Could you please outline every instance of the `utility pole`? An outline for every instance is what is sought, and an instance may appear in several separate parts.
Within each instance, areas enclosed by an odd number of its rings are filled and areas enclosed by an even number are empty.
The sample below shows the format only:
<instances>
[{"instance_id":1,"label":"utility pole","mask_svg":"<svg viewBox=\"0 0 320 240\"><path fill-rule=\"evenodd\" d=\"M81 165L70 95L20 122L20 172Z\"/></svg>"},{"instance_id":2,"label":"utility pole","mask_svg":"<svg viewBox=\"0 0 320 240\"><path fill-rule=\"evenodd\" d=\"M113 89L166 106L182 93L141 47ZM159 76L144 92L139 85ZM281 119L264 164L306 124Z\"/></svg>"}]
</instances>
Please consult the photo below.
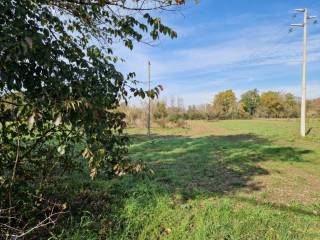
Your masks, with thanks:
<instances>
[{"instance_id":1,"label":"utility pole","mask_svg":"<svg viewBox=\"0 0 320 240\"><path fill-rule=\"evenodd\" d=\"M305 137L306 133L306 90L307 70L307 50L308 30L308 20L311 19L315 19L318 17L314 16L309 16L308 14L308 10L305 8L301 9L295 9L295 12L299 13L303 13L304 15L302 24L291 24L292 27L303 27L304 31L303 36L304 40L303 41L303 56L302 73L302 77L301 98L301 109L300 128L300 133L302 137Z\"/></svg>"},{"instance_id":2,"label":"utility pole","mask_svg":"<svg viewBox=\"0 0 320 240\"><path fill-rule=\"evenodd\" d=\"M151 64L149 60L148 63L148 87L149 91L148 100L148 121L147 125L148 129L148 137L152 136L151 135L151 95L150 97L151 89Z\"/></svg>"}]
</instances>

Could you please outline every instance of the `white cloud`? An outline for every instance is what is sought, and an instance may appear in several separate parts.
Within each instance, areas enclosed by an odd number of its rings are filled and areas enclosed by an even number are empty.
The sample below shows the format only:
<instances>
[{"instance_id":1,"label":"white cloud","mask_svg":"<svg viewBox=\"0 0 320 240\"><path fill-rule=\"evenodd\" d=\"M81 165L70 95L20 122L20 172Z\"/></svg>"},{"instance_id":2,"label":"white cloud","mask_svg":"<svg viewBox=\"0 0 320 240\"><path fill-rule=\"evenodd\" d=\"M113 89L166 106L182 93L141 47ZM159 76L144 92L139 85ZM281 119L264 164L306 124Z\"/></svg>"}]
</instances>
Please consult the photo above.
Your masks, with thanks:
<instances>
[{"instance_id":1,"label":"white cloud","mask_svg":"<svg viewBox=\"0 0 320 240\"><path fill-rule=\"evenodd\" d=\"M208 25L212 28L194 26L189 28L183 39L177 40L178 44L173 47L165 41L158 47L138 46L132 53L121 48L117 49L127 61L124 65L123 69L137 72L138 80L147 80L147 63L150 59L152 63L152 76L155 85L161 83L166 87L165 96L175 95L184 97L187 104L208 102L216 91L233 88L238 94L250 88L255 88L254 84L265 85L264 89L292 92L296 95L300 95L300 85L283 84L279 82L270 83L271 76L275 79L280 77L287 78L294 73L296 77L294 84L300 77L300 66L302 55L302 33L300 28L292 34L288 33L289 25L286 21L275 26L272 22L262 24L258 22L250 26L235 29L231 32L220 33L216 40L210 41L214 38L215 30L213 24ZM319 63L320 57L320 34L316 33L309 40L308 58L310 63ZM315 83L310 89L309 97L319 97L319 87ZM239 16L240 21L244 18L249 20L249 16ZM262 84L268 77L269 83Z\"/></svg>"}]
</instances>

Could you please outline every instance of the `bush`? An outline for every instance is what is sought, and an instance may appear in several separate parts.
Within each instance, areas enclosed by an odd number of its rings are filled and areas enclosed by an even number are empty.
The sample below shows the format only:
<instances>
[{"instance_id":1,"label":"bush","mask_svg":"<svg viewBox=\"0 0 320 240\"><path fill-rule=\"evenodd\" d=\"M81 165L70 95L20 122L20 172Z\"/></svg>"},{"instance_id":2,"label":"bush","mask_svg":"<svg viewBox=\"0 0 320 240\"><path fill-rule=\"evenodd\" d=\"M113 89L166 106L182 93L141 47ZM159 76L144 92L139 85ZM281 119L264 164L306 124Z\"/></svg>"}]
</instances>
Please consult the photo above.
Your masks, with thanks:
<instances>
[{"instance_id":1,"label":"bush","mask_svg":"<svg viewBox=\"0 0 320 240\"><path fill-rule=\"evenodd\" d=\"M175 122L175 127L182 128L186 128L187 126L187 122L183 119L179 119L179 120Z\"/></svg>"},{"instance_id":2,"label":"bush","mask_svg":"<svg viewBox=\"0 0 320 240\"><path fill-rule=\"evenodd\" d=\"M121 102L127 102L129 95L155 98L162 89L161 85L149 91L138 88L134 72L125 76L117 69L115 63L120 59L112 53L111 45L114 40L121 42L132 50L133 41L138 41L149 32L151 38L155 39L162 34L175 38L176 33L146 12L135 17L136 9L128 7L126 0L121 4L114 4L109 1L93 1L89 5L84 1L35 1L31 0L15 1L0 1L0 126L0 237L22 239L27 234L29 239L44 239L40 232L34 233L41 228L50 232L61 214L67 209L66 204L50 197L48 189L61 181L67 175L80 170L86 171L87 177L95 178L98 174L108 177L124 175L132 166L127 157L128 137L123 133L126 126L125 114L117 110ZM158 8L171 6L171 0L158 4ZM101 43L109 47L101 49ZM150 2L161 2L156 0Z\"/></svg>"},{"instance_id":3,"label":"bush","mask_svg":"<svg viewBox=\"0 0 320 240\"><path fill-rule=\"evenodd\" d=\"M181 118L182 120L182 116L178 114L172 114L168 116L168 121L171 122L175 123L179 121Z\"/></svg>"},{"instance_id":4,"label":"bush","mask_svg":"<svg viewBox=\"0 0 320 240\"><path fill-rule=\"evenodd\" d=\"M157 123L155 124L159 125L160 128L166 128L167 126L167 120L165 119L158 119L154 121Z\"/></svg>"},{"instance_id":5,"label":"bush","mask_svg":"<svg viewBox=\"0 0 320 240\"><path fill-rule=\"evenodd\" d=\"M169 115L168 120L169 122L173 123L174 127L177 127L182 128L186 127L186 122L183 117L183 115L177 114L171 114L173 115Z\"/></svg>"}]
</instances>

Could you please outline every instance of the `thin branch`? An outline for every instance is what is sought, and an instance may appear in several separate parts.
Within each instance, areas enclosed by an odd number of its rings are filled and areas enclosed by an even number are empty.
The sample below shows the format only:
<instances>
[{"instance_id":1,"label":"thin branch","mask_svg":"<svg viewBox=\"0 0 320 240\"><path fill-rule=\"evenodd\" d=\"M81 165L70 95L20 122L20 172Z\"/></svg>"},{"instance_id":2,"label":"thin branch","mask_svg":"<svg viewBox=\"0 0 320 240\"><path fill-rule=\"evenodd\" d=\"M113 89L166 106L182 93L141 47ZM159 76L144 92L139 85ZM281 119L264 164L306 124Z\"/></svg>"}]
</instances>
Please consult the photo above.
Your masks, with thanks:
<instances>
[{"instance_id":1,"label":"thin branch","mask_svg":"<svg viewBox=\"0 0 320 240\"><path fill-rule=\"evenodd\" d=\"M8 225L3 223L0 223L0 225L1 225L9 229L13 230L17 232L21 232L21 230Z\"/></svg>"},{"instance_id":2,"label":"thin branch","mask_svg":"<svg viewBox=\"0 0 320 240\"><path fill-rule=\"evenodd\" d=\"M158 9L165 10L169 10L168 7L178 6L182 4L174 3L170 3L167 1L155 1L159 3L159 5L157 5L149 7L144 7L145 2L143 0L143 4L139 5L138 2L136 7L131 7L127 5L125 5L125 3L121 1L105 1L107 2L103 5L106 6L110 6L122 8L122 9L132 11L145 11L160 10ZM99 1L75 0L56 0L52 2L54 2L58 4L71 4L87 6L92 6L97 5L101 6L101 2L100 4Z\"/></svg>"},{"instance_id":3,"label":"thin branch","mask_svg":"<svg viewBox=\"0 0 320 240\"><path fill-rule=\"evenodd\" d=\"M4 103L16 106L24 106L21 104L19 104L11 102L4 100L0 100L1 103Z\"/></svg>"},{"instance_id":4,"label":"thin branch","mask_svg":"<svg viewBox=\"0 0 320 240\"><path fill-rule=\"evenodd\" d=\"M53 127L49 129L45 132L44 133L41 137L37 139L35 143L30 147L28 151L24 153L21 157L22 159L28 155L33 149L34 151L34 147L35 147L41 142L43 138L47 137L48 132L49 133L55 129L55 127Z\"/></svg>"},{"instance_id":5,"label":"thin branch","mask_svg":"<svg viewBox=\"0 0 320 240\"><path fill-rule=\"evenodd\" d=\"M59 215L65 214L68 212L66 212L60 211L62 212L52 213L46 218L40 222L35 226L31 228L23 233L17 236L17 238L21 238L34 231L39 228L44 227L50 224L55 224L55 222L56 222L58 218L57 218L53 220L52 217Z\"/></svg>"},{"instance_id":6,"label":"thin branch","mask_svg":"<svg viewBox=\"0 0 320 240\"><path fill-rule=\"evenodd\" d=\"M15 178L16 171L19 160L20 144L20 138L18 138L17 141L17 145L16 156L14 166L12 175L11 180L12 184L14 182Z\"/></svg>"}]
</instances>

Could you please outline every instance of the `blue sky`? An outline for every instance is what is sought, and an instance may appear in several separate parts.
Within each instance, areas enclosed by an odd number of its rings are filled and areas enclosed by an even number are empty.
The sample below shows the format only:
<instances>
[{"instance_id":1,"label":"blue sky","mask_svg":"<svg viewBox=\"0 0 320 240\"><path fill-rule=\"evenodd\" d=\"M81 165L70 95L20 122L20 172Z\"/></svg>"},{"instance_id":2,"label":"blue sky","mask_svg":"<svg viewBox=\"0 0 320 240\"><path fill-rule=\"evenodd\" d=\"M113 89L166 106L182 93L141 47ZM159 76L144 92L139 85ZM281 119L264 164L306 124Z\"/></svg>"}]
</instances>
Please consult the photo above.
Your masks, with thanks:
<instances>
[{"instance_id":1,"label":"blue sky","mask_svg":"<svg viewBox=\"0 0 320 240\"><path fill-rule=\"evenodd\" d=\"M270 0L266 1L258 0L230 0L226 1L206 0L201 0L199 4L189 3L177 12L167 12L160 15L164 23L175 29L178 33L178 39L172 40L163 37L154 47L142 44L136 46L133 51L121 49L116 49L126 61L122 67L125 71L136 71L138 80L147 81L147 61L150 60L152 64L152 85L162 84L165 88L160 97L166 99L174 96L183 98L185 105L209 103L217 92L228 89L233 89L239 97L246 90L257 88L261 91L274 90L293 93L300 97L301 66L302 52L302 29L296 29L293 33L289 33L290 23L299 23L303 20L299 14L297 18L292 18L293 8L307 7L312 15L320 14L320 2L316 0ZM320 24L314 25L311 21L309 25L308 74L308 98L320 97Z\"/></svg>"}]
</instances>

